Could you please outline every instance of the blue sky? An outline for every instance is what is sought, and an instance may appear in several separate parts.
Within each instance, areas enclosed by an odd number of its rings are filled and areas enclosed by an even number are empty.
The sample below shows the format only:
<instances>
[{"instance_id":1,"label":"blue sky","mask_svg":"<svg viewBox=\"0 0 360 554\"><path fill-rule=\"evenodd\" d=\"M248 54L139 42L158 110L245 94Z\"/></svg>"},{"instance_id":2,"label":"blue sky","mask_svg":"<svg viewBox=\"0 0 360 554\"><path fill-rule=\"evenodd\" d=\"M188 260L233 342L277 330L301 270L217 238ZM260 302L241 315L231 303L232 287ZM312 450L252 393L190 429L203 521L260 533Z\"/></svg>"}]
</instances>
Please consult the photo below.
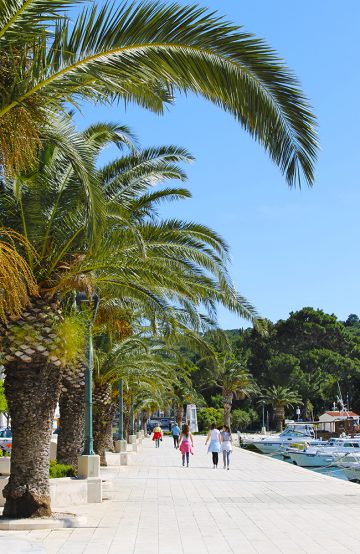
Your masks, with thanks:
<instances>
[{"instance_id":1,"label":"blue sky","mask_svg":"<svg viewBox=\"0 0 360 554\"><path fill-rule=\"evenodd\" d=\"M227 240L231 248L231 275L239 291L249 299L263 316L275 321L304 306L313 306L335 314L343 320L350 313L360 313L359 276L360 272L358 226L360 197L358 160L359 152L360 115L357 107L360 84L358 31L360 8L359 0L347 0L342 5L336 0L291 2L287 0L255 0L246 3L239 0L199 0L201 4L220 11L252 33L263 38L278 51L299 78L319 120L321 151L316 171L316 181L313 189L289 190L280 172L269 160L260 146L244 133L231 117L203 100L194 97L178 98L175 105L162 118L136 107L115 106L111 108L84 106L82 116L76 118L80 127L99 120L117 121L129 125L139 137L142 145L176 144L188 148L197 161L187 168L188 184L194 197L163 210L164 216L175 216L204 223L212 227ZM219 322L225 328L234 328L245 325L238 317L220 309Z\"/></svg>"}]
</instances>

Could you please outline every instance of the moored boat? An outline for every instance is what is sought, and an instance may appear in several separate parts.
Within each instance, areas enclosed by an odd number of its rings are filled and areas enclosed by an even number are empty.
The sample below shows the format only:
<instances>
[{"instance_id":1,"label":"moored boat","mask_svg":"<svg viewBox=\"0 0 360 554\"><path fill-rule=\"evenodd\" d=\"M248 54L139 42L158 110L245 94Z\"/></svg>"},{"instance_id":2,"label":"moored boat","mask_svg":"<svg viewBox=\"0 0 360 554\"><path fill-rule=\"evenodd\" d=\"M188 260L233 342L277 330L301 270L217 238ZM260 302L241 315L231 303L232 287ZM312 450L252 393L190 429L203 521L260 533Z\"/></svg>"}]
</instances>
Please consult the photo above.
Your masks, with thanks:
<instances>
[{"instance_id":1,"label":"moored boat","mask_svg":"<svg viewBox=\"0 0 360 554\"><path fill-rule=\"evenodd\" d=\"M356 464L351 465L348 467L341 467L341 468L343 472L346 476L349 481L356 482L360 482L360 464L359 462Z\"/></svg>"},{"instance_id":2,"label":"moored boat","mask_svg":"<svg viewBox=\"0 0 360 554\"><path fill-rule=\"evenodd\" d=\"M294 444L305 443L311 444L318 441L315 438L314 425L305 423L293 423L288 425L282 433L252 438L246 437L242 437L242 445L247 446L252 445L265 454L281 454Z\"/></svg>"},{"instance_id":3,"label":"moored boat","mask_svg":"<svg viewBox=\"0 0 360 554\"><path fill-rule=\"evenodd\" d=\"M345 459L351 454L358 452L360 453L360 437L352 438L346 437L344 438L335 438L331 439L321 446L308 445L304 450L296 449L291 449L288 451L288 455L291 461L296 465L303 467L324 467L332 465L338 465L338 463Z\"/></svg>"}]
</instances>

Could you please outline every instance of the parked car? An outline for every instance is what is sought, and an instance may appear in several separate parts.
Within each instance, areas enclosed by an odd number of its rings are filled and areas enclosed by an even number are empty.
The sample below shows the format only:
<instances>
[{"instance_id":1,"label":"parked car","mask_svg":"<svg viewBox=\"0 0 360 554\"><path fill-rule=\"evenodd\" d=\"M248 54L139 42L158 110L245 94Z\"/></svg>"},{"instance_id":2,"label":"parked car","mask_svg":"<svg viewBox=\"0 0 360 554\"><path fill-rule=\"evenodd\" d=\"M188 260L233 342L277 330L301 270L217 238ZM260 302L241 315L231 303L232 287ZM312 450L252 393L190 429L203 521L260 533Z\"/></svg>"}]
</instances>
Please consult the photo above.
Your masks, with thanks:
<instances>
[{"instance_id":1,"label":"parked car","mask_svg":"<svg viewBox=\"0 0 360 554\"><path fill-rule=\"evenodd\" d=\"M171 427L174 422L174 420L170 418L162 418L161 421L161 427L163 430L170 431L171 429Z\"/></svg>"},{"instance_id":2,"label":"parked car","mask_svg":"<svg viewBox=\"0 0 360 554\"><path fill-rule=\"evenodd\" d=\"M12 433L10 428L7 428L0 430L0 447L3 451L4 453L7 452L11 452L12 444Z\"/></svg>"}]
</instances>

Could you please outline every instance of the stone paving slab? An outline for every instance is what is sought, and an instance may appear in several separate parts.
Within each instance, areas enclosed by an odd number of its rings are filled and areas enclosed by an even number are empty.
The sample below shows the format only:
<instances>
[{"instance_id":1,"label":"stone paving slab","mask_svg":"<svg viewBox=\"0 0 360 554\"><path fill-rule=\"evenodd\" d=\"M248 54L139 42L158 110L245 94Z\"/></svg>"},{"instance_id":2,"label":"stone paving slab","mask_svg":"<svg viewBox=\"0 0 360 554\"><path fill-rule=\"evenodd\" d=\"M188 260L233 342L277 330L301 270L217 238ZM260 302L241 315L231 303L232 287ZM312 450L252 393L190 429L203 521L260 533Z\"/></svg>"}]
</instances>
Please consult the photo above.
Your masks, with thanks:
<instances>
[{"instance_id":1,"label":"stone paving slab","mask_svg":"<svg viewBox=\"0 0 360 554\"><path fill-rule=\"evenodd\" d=\"M182 468L180 453L173 448L172 440L165 437L160 449L156 449L149 439L143 441L143 448L136 455L132 466L116 466L116 454L109 454L108 460L112 465L102 470L105 501L101 504L69 507L65 510L87 517L87 528L25 531L0 533L1 550L12 554L26 552L54 554L169 554L282 553L335 554L360 552L360 485L343 481L266 457L235 448L232 457L230 471L222 470L221 459L217 470L212 469L210 454L206 454L204 437L195 437L194 455L190 459L190 468Z\"/></svg>"}]
</instances>

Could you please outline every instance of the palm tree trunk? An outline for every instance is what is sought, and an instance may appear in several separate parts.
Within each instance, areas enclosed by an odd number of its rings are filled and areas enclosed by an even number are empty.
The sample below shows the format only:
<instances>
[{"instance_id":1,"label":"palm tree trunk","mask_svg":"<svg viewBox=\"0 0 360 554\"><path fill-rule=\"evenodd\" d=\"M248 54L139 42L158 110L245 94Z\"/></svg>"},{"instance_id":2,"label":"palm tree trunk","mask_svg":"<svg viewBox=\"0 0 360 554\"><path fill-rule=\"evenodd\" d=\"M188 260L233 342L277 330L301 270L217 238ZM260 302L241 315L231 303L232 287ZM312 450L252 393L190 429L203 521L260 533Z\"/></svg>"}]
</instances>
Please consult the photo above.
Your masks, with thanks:
<instances>
[{"instance_id":1,"label":"palm tree trunk","mask_svg":"<svg viewBox=\"0 0 360 554\"><path fill-rule=\"evenodd\" d=\"M144 431L145 437L147 434L147 427L148 413L147 411L143 411L141 415L142 425L142 430Z\"/></svg>"},{"instance_id":2,"label":"palm tree trunk","mask_svg":"<svg viewBox=\"0 0 360 554\"><path fill-rule=\"evenodd\" d=\"M124 423L124 438L127 442L130 432L130 409L128 404L125 400L124 402L124 409L123 413Z\"/></svg>"},{"instance_id":3,"label":"palm tree trunk","mask_svg":"<svg viewBox=\"0 0 360 554\"><path fill-rule=\"evenodd\" d=\"M276 431L280 433L283 429L283 422L285 418L285 410L284 406L276 406L275 409L276 430Z\"/></svg>"},{"instance_id":4,"label":"palm tree trunk","mask_svg":"<svg viewBox=\"0 0 360 554\"><path fill-rule=\"evenodd\" d=\"M113 422L117 409L117 405L114 401L112 404L111 418L108 423L107 430L107 442L106 449L110 451L114 452L114 448L113 429Z\"/></svg>"},{"instance_id":5,"label":"palm tree trunk","mask_svg":"<svg viewBox=\"0 0 360 554\"><path fill-rule=\"evenodd\" d=\"M13 438L12 442L11 473L8 483L2 492L5 499L3 517L16 518L42 517L51 515L49 484L50 443L54 413L59 396L62 375L61 364L54 351L58 348L58 340L56 334L56 324L61 318L61 314L56 303L49 305L41 299L33 298L31 304L19 318L13 318L10 324L0 326L0 339L5 361L5 389L12 425Z\"/></svg>"},{"instance_id":6,"label":"palm tree trunk","mask_svg":"<svg viewBox=\"0 0 360 554\"><path fill-rule=\"evenodd\" d=\"M181 429L183 417L184 411L183 404L179 404L177 405L176 406L176 411L175 419L176 417L176 422L180 429Z\"/></svg>"},{"instance_id":7,"label":"palm tree trunk","mask_svg":"<svg viewBox=\"0 0 360 554\"><path fill-rule=\"evenodd\" d=\"M71 465L77 469L78 461L78 456L82 453L84 445L85 393L85 364L79 363L76 367L66 368L63 375L61 391L59 402L60 412L60 432L58 437L57 452L57 462L64 464Z\"/></svg>"},{"instance_id":8,"label":"palm tree trunk","mask_svg":"<svg viewBox=\"0 0 360 554\"><path fill-rule=\"evenodd\" d=\"M230 429L232 403L233 399L233 393L225 390L223 392L224 420L224 425L228 426Z\"/></svg>"},{"instance_id":9,"label":"palm tree trunk","mask_svg":"<svg viewBox=\"0 0 360 554\"><path fill-rule=\"evenodd\" d=\"M107 465L106 456L105 452L108 447L109 439L109 435L112 430L112 424L116 409L116 405L112 400L112 387L110 383L100 383L95 381L93 392L93 424L94 446L95 451L100 457L100 463L103 467Z\"/></svg>"}]
</instances>

